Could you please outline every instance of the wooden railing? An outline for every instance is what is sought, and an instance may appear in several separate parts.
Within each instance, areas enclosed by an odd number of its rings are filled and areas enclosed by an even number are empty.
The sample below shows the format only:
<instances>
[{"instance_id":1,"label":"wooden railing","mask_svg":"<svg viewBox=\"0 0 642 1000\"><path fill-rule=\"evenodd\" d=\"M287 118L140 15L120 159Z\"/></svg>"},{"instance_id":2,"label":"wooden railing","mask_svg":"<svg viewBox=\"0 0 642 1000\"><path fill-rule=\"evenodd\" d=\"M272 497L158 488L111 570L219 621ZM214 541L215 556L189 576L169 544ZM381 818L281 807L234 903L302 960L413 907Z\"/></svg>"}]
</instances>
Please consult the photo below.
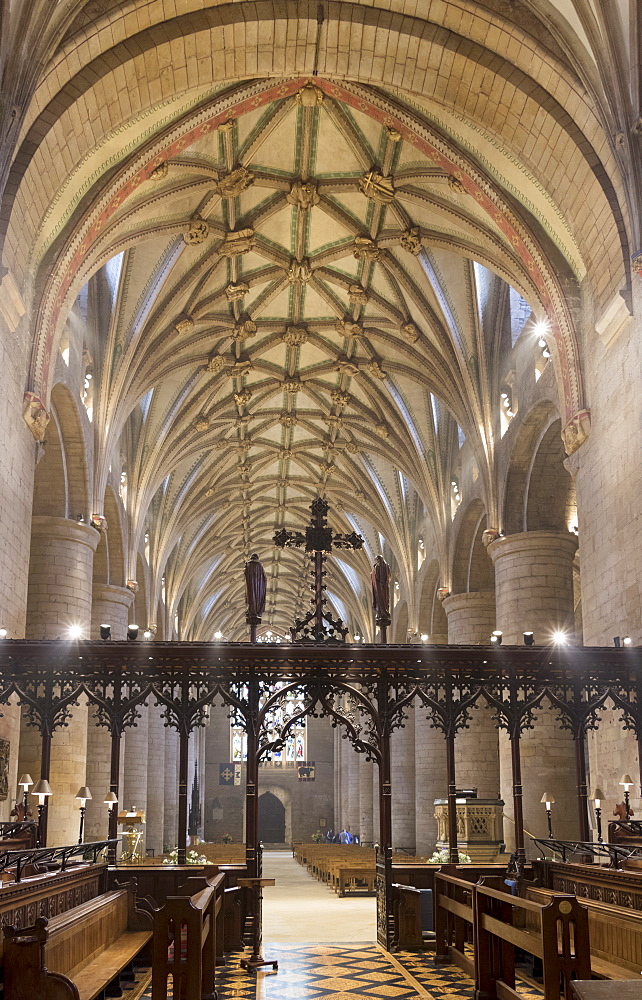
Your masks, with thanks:
<instances>
[{"instance_id":1,"label":"wooden railing","mask_svg":"<svg viewBox=\"0 0 642 1000\"><path fill-rule=\"evenodd\" d=\"M65 871L71 863L81 864L85 862L96 863L99 855L111 845L118 843L118 839L53 847L8 850L0 850L0 870L3 882L11 881L20 882L25 875L35 869L61 871Z\"/></svg>"},{"instance_id":2,"label":"wooden railing","mask_svg":"<svg viewBox=\"0 0 642 1000\"><path fill-rule=\"evenodd\" d=\"M436 961L455 963L475 979L475 995L490 1000L518 1000L519 996L515 988L515 947L520 948L542 960L545 1000L559 1000L561 988L568 1000L572 999L571 984L573 979L591 979L588 919L587 909L572 895L553 895L545 905L511 895L500 886L502 880L494 879L495 885L474 885L444 873L435 875Z\"/></svg>"}]
</instances>

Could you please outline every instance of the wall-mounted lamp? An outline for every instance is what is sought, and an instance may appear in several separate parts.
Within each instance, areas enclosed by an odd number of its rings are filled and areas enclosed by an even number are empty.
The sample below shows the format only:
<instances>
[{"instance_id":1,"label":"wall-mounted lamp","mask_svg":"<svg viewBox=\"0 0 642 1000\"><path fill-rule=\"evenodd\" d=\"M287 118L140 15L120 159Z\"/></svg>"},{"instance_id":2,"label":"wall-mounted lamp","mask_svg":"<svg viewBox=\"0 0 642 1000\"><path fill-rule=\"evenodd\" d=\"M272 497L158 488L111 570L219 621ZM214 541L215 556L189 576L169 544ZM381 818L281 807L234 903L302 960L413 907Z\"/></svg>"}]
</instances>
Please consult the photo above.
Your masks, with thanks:
<instances>
[{"instance_id":1,"label":"wall-mounted lamp","mask_svg":"<svg viewBox=\"0 0 642 1000\"><path fill-rule=\"evenodd\" d=\"M101 624L99 627L99 632L101 640L106 641L111 639L111 626L108 624Z\"/></svg>"},{"instance_id":2,"label":"wall-mounted lamp","mask_svg":"<svg viewBox=\"0 0 642 1000\"><path fill-rule=\"evenodd\" d=\"M138 637L139 630L139 626L136 624L129 624L127 630L127 641L136 641Z\"/></svg>"},{"instance_id":3,"label":"wall-mounted lamp","mask_svg":"<svg viewBox=\"0 0 642 1000\"><path fill-rule=\"evenodd\" d=\"M534 635L533 631L527 631L523 633L523 641L526 646L533 646L535 642Z\"/></svg>"},{"instance_id":4,"label":"wall-mounted lamp","mask_svg":"<svg viewBox=\"0 0 642 1000\"><path fill-rule=\"evenodd\" d=\"M496 630L492 632L490 638L490 642L495 645L501 645L502 643L503 634L501 630Z\"/></svg>"},{"instance_id":5,"label":"wall-mounted lamp","mask_svg":"<svg viewBox=\"0 0 642 1000\"><path fill-rule=\"evenodd\" d=\"M8 633L6 628L2 627L1 629L0 627L0 639L4 639L6 638Z\"/></svg>"},{"instance_id":6,"label":"wall-mounted lamp","mask_svg":"<svg viewBox=\"0 0 642 1000\"><path fill-rule=\"evenodd\" d=\"M74 640L78 639L82 637L83 630L80 625L71 625L68 630L68 638Z\"/></svg>"},{"instance_id":7,"label":"wall-mounted lamp","mask_svg":"<svg viewBox=\"0 0 642 1000\"><path fill-rule=\"evenodd\" d=\"M545 792L540 800L542 804L545 804L548 826L548 834L549 838L553 838L551 805L555 803L554 797L549 792Z\"/></svg>"},{"instance_id":8,"label":"wall-mounted lamp","mask_svg":"<svg viewBox=\"0 0 642 1000\"><path fill-rule=\"evenodd\" d=\"M143 635L144 639L148 641L152 639L153 639L153 633L149 628L144 631Z\"/></svg>"}]
</instances>

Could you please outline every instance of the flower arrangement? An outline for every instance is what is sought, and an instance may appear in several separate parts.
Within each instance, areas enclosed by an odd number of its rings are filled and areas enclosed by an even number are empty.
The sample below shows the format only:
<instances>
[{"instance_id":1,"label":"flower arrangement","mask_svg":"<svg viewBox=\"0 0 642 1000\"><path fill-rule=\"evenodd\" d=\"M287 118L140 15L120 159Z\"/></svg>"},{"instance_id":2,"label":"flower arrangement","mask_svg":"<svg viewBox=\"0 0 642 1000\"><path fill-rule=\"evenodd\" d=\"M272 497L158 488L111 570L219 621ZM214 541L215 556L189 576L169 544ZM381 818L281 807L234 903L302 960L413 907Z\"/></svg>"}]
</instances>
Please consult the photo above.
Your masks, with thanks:
<instances>
[{"instance_id":1,"label":"flower arrangement","mask_svg":"<svg viewBox=\"0 0 642 1000\"><path fill-rule=\"evenodd\" d=\"M186 854L186 864L193 865L203 865L208 863L207 859L204 855L200 855L194 850L189 850ZM169 857L163 860L164 865L178 865L178 848L175 848L169 852Z\"/></svg>"},{"instance_id":2,"label":"flower arrangement","mask_svg":"<svg viewBox=\"0 0 642 1000\"><path fill-rule=\"evenodd\" d=\"M435 851L431 857L427 859L427 863L432 864L449 864L449 852L445 849ZM460 850L458 853L459 857L459 864L473 863L471 857Z\"/></svg>"},{"instance_id":3,"label":"flower arrangement","mask_svg":"<svg viewBox=\"0 0 642 1000\"><path fill-rule=\"evenodd\" d=\"M312 835L311 840L315 843L320 843L325 841L325 837L323 833L319 830L318 830Z\"/></svg>"},{"instance_id":4,"label":"flower arrangement","mask_svg":"<svg viewBox=\"0 0 642 1000\"><path fill-rule=\"evenodd\" d=\"M222 835L221 839L222 843L227 844L228 844L232 843L233 839L231 835L228 833L226 833Z\"/></svg>"}]
</instances>

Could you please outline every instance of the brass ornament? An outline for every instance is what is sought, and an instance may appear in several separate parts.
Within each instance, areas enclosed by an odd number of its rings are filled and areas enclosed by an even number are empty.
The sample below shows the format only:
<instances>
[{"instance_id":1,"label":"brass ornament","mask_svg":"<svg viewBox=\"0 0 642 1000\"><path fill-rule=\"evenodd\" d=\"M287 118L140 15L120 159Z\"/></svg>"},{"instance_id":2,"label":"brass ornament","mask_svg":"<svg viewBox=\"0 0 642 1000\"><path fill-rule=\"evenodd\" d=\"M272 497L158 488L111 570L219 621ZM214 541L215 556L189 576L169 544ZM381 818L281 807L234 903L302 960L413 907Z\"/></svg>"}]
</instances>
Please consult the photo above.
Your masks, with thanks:
<instances>
[{"instance_id":1,"label":"brass ornament","mask_svg":"<svg viewBox=\"0 0 642 1000\"><path fill-rule=\"evenodd\" d=\"M339 407L344 407L350 404L352 398L350 394L339 390L336 390L331 393L331 398L333 403Z\"/></svg>"},{"instance_id":2,"label":"brass ornament","mask_svg":"<svg viewBox=\"0 0 642 1000\"><path fill-rule=\"evenodd\" d=\"M247 318L234 325L230 333L232 339L236 341L240 341L255 335L257 331L257 324L249 318Z\"/></svg>"},{"instance_id":3,"label":"brass ornament","mask_svg":"<svg viewBox=\"0 0 642 1000\"><path fill-rule=\"evenodd\" d=\"M184 334L194 328L194 320L188 314L183 314L177 318L174 324L174 328L178 334Z\"/></svg>"},{"instance_id":4,"label":"brass ornament","mask_svg":"<svg viewBox=\"0 0 642 1000\"><path fill-rule=\"evenodd\" d=\"M229 363L227 359L220 355L215 355L208 361L207 368L208 371L215 374L219 374Z\"/></svg>"},{"instance_id":5,"label":"brass ornament","mask_svg":"<svg viewBox=\"0 0 642 1000\"><path fill-rule=\"evenodd\" d=\"M448 184L451 189L455 192L459 194L465 193L465 189L463 184L461 180L456 176L452 174L448 176Z\"/></svg>"},{"instance_id":6,"label":"brass ornament","mask_svg":"<svg viewBox=\"0 0 642 1000\"><path fill-rule=\"evenodd\" d=\"M283 381L283 389L286 393L291 395L295 395L304 388L303 383L297 378L289 378Z\"/></svg>"},{"instance_id":7,"label":"brass ornament","mask_svg":"<svg viewBox=\"0 0 642 1000\"><path fill-rule=\"evenodd\" d=\"M366 364L366 371L374 378L382 380L386 378L387 374L381 367L381 366L378 360L373 360Z\"/></svg>"},{"instance_id":8,"label":"brass ornament","mask_svg":"<svg viewBox=\"0 0 642 1000\"><path fill-rule=\"evenodd\" d=\"M234 399L236 404L241 407L249 404L252 398L252 390L248 387L244 387L244 388L234 393Z\"/></svg>"},{"instance_id":9,"label":"brass ornament","mask_svg":"<svg viewBox=\"0 0 642 1000\"><path fill-rule=\"evenodd\" d=\"M390 429L386 424L382 422L375 425L374 429L376 434L382 439L386 439L390 437Z\"/></svg>"},{"instance_id":10,"label":"brass ornament","mask_svg":"<svg viewBox=\"0 0 642 1000\"><path fill-rule=\"evenodd\" d=\"M194 423L194 427L197 432L202 433L209 429L209 423L208 419L204 417L201 417L196 419Z\"/></svg>"}]
</instances>

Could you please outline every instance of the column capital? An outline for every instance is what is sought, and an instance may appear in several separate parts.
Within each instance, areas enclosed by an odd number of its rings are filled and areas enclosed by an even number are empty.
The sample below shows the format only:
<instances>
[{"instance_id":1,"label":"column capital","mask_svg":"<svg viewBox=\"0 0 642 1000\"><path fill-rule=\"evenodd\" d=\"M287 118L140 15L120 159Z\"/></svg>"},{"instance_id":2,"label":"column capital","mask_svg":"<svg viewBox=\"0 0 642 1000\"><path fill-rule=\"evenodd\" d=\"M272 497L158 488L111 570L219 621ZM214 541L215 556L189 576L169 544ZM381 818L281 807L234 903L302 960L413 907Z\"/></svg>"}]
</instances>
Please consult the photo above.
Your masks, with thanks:
<instances>
[{"instance_id":1,"label":"column capital","mask_svg":"<svg viewBox=\"0 0 642 1000\"><path fill-rule=\"evenodd\" d=\"M447 615L457 611L467 610L486 609L492 607L494 612L495 602L495 591L474 591L452 594L443 600L443 606Z\"/></svg>"},{"instance_id":2,"label":"column capital","mask_svg":"<svg viewBox=\"0 0 642 1000\"><path fill-rule=\"evenodd\" d=\"M85 545L95 551L100 538L100 533L89 525L70 519L47 515L33 515L32 520L32 535L65 542Z\"/></svg>"},{"instance_id":3,"label":"column capital","mask_svg":"<svg viewBox=\"0 0 642 1000\"><path fill-rule=\"evenodd\" d=\"M92 590L93 603L108 603L122 605L126 608L130 607L134 599L134 594L129 588L108 584L98 583L94 583Z\"/></svg>"},{"instance_id":4,"label":"column capital","mask_svg":"<svg viewBox=\"0 0 642 1000\"><path fill-rule=\"evenodd\" d=\"M544 530L522 532L501 537L490 543L487 550L490 557L495 564L500 560L508 556L520 554L527 557L550 552L557 559L566 557L572 561L578 546L578 537L570 532L560 532Z\"/></svg>"}]
</instances>

